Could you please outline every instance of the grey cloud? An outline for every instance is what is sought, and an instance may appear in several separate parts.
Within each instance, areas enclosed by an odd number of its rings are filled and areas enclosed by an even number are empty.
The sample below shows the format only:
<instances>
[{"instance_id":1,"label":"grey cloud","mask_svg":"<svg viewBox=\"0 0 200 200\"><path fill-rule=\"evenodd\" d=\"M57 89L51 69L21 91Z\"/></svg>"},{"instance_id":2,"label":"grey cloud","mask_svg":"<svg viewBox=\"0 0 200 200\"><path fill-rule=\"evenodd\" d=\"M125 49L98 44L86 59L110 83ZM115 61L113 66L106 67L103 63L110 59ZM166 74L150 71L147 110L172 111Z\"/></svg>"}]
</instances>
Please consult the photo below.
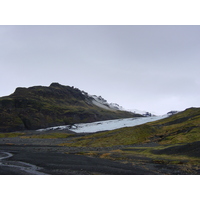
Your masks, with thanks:
<instances>
[{"instance_id":1,"label":"grey cloud","mask_svg":"<svg viewBox=\"0 0 200 200\"><path fill-rule=\"evenodd\" d=\"M0 80L1 87L0 96L7 95L11 93L17 86L48 85L54 81L59 82L65 85L73 85L92 94L101 95L109 101L118 103L127 108L133 108L147 110L152 110L159 113L163 113L175 108L182 109L193 106L198 106L199 97L198 92L200 83L198 78L200 62L199 56L200 54L200 26L0 26L0 66L2 77Z\"/></svg>"}]
</instances>

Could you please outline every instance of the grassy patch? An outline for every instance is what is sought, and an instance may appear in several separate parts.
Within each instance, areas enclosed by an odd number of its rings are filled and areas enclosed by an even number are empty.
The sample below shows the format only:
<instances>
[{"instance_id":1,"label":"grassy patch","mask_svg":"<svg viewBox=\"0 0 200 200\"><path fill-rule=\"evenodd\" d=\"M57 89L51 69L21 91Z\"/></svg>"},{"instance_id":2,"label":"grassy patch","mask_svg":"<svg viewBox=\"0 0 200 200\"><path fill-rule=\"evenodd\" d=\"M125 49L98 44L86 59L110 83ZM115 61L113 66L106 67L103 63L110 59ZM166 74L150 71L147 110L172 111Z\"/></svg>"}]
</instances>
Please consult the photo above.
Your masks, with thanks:
<instances>
[{"instance_id":1,"label":"grassy patch","mask_svg":"<svg viewBox=\"0 0 200 200\"><path fill-rule=\"evenodd\" d=\"M155 128L147 125L142 125L144 126L139 126L123 128L110 131L107 131L90 135L72 139L69 143L61 144L64 145L68 146L87 147L107 147L121 145L128 145L137 143L141 143L147 141L149 137L157 131Z\"/></svg>"},{"instance_id":2,"label":"grassy patch","mask_svg":"<svg viewBox=\"0 0 200 200\"><path fill-rule=\"evenodd\" d=\"M173 154L169 155L165 154L158 155L153 153L154 150L162 150L172 146L174 145L170 145L168 146L150 147L129 148L129 150L120 150L120 152L117 152L123 157L128 157L132 155L137 156L144 156L148 158L151 158L154 163L163 164L178 164L189 163L195 165L200 165L200 158L193 157L185 155L181 155ZM134 149L137 149L135 152ZM140 149L140 151L137 150Z\"/></svg>"},{"instance_id":3,"label":"grassy patch","mask_svg":"<svg viewBox=\"0 0 200 200\"><path fill-rule=\"evenodd\" d=\"M200 141L200 127L196 127L189 130L189 127L187 132L187 130L185 131L180 132L180 133L169 136L168 136L159 143L162 144L171 144L184 143L188 142L187 143L198 141Z\"/></svg>"},{"instance_id":4,"label":"grassy patch","mask_svg":"<svg viewBox=\"0 0 200 200\"><path fill-rule=\"evenodd\" d=\"M14 132L12 133L0 133L0 138L4 138L17 137L25 135L25 133Z\"/></svg>"}]
</instances>

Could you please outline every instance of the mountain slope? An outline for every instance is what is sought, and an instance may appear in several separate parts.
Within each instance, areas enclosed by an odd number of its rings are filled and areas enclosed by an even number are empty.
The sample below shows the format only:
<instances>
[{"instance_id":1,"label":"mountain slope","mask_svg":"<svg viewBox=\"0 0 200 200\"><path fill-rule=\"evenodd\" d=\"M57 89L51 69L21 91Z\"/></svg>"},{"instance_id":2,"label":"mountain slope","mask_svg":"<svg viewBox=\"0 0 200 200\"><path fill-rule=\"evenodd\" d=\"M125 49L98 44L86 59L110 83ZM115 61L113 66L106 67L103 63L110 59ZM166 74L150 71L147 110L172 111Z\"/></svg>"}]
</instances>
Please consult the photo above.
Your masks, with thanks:
<instances>
[{"instance_id":1,"label":"mountain slope","mask_svg":"<svg viewBox=\"0 0 200 200\"><path fill-rule=\"evenodd\" d=\"M91 96L84 92L76 88L68 86L64 86L57 83L53 83L48 87L40 86L36 86L28 88L17 88L14 93L8 96L0 98L0 130L1 132L5 131L30 130L60 125L67 125L77 123L88 122L92 122L100 120L105 120L123 118L136 117L134 116L140 117L141 115L115 109L111 108L109 104L102 105L96 100ZM97 105L93 102L98 102L98 105Z\"/></svg>"},{"instance_id":2,"label":"mountain slope","mask_svg":"<svg viewBox=\"0 0 200 200\"><path fill-rule=\"evenodd\" d=\"M159 133L154 137L155 141L157 141L161 144L169 144L186 143L191 142L200 141L200 108L188 108L186 110L173 115L168 118L160 120L159 121L150 123L150 124L158 129L159 129Z\"/></svg>"},{"instance_id":3,"label":"mountain slope","mask_svg":"<svg viewBox=\"0 0 200 200\"><path fill-rule=\"evenodd\" d=\"M88 146L103 147L119 145L130 145L140 143L156 142L162 145L170 145L190 143L200 141L200 108L190 108L178 113L163 119L157 121L151 122L145 124L132 127L128 127L97 133L87 136L87 135L77 139L73 139L73 141L66 145L77 146Z\"/></svg>"}]
</instances>

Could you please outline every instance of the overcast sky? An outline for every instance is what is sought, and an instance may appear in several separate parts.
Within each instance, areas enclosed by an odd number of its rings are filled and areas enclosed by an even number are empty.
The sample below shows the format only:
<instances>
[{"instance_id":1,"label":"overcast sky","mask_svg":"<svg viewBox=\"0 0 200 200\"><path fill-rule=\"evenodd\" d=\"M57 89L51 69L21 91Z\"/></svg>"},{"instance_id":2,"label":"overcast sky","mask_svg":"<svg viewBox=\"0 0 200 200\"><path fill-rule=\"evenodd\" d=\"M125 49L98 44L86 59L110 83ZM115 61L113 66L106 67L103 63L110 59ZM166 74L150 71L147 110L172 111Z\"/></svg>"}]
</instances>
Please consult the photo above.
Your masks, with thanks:
<instances>
[{"instance_id":1,"label":"overcast sky","mask_svg":"<svg viewBox=\"0 0 200 200\"><path fill-rule=\"evenodd\" d=\"M200 97L200 81L199 77L200 71L200 26L60 26L0 26L0 68L1 72L0 85L0 96L5 96L13 93L16 87L28 87L36 85L48 86L53 82L58 82L64 85L74 86L91 94L100 95L109 102L117 103L127 109L136 109L149 111L158 114L163 114L171 110L183 110L189 107L199 107Z\"/></svg>"}]
</instances>

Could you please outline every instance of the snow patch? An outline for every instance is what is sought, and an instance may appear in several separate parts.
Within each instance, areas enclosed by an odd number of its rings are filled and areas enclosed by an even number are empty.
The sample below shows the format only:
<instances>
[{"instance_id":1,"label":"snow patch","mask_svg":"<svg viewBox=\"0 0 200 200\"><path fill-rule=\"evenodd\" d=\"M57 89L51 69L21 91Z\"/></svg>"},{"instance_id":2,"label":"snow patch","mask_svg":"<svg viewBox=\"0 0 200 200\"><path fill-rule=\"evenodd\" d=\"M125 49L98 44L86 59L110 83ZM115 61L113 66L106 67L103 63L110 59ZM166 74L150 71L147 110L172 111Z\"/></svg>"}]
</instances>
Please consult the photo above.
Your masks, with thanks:
<instances>
[{"instance_id":1,"label":"snow patch","mask_svg":"<svg viewBox=\"0 0 200 200\"><path fill-rule=\"evenodd\" d=\"M92 103L97 106L104 109L109 110L117 110L113 108L110 108L108 105L104 104L101 103L95 100L92 100Z\"/></svg>"},{"instance_id":2,"label":"snow patch","mask_svg":"<svg viewBox=\"0 0 200 200\"><path fill-rule=\"evenodd\" d=\"M115 103L109 103L103 98L101 96L91 95L83 91L82 92L82 93L85 97L91 101L91 103L99 107L104 109L113 111L114 110L123 110L125 111L122 107Z\"/></svg>"}]
</instances>

